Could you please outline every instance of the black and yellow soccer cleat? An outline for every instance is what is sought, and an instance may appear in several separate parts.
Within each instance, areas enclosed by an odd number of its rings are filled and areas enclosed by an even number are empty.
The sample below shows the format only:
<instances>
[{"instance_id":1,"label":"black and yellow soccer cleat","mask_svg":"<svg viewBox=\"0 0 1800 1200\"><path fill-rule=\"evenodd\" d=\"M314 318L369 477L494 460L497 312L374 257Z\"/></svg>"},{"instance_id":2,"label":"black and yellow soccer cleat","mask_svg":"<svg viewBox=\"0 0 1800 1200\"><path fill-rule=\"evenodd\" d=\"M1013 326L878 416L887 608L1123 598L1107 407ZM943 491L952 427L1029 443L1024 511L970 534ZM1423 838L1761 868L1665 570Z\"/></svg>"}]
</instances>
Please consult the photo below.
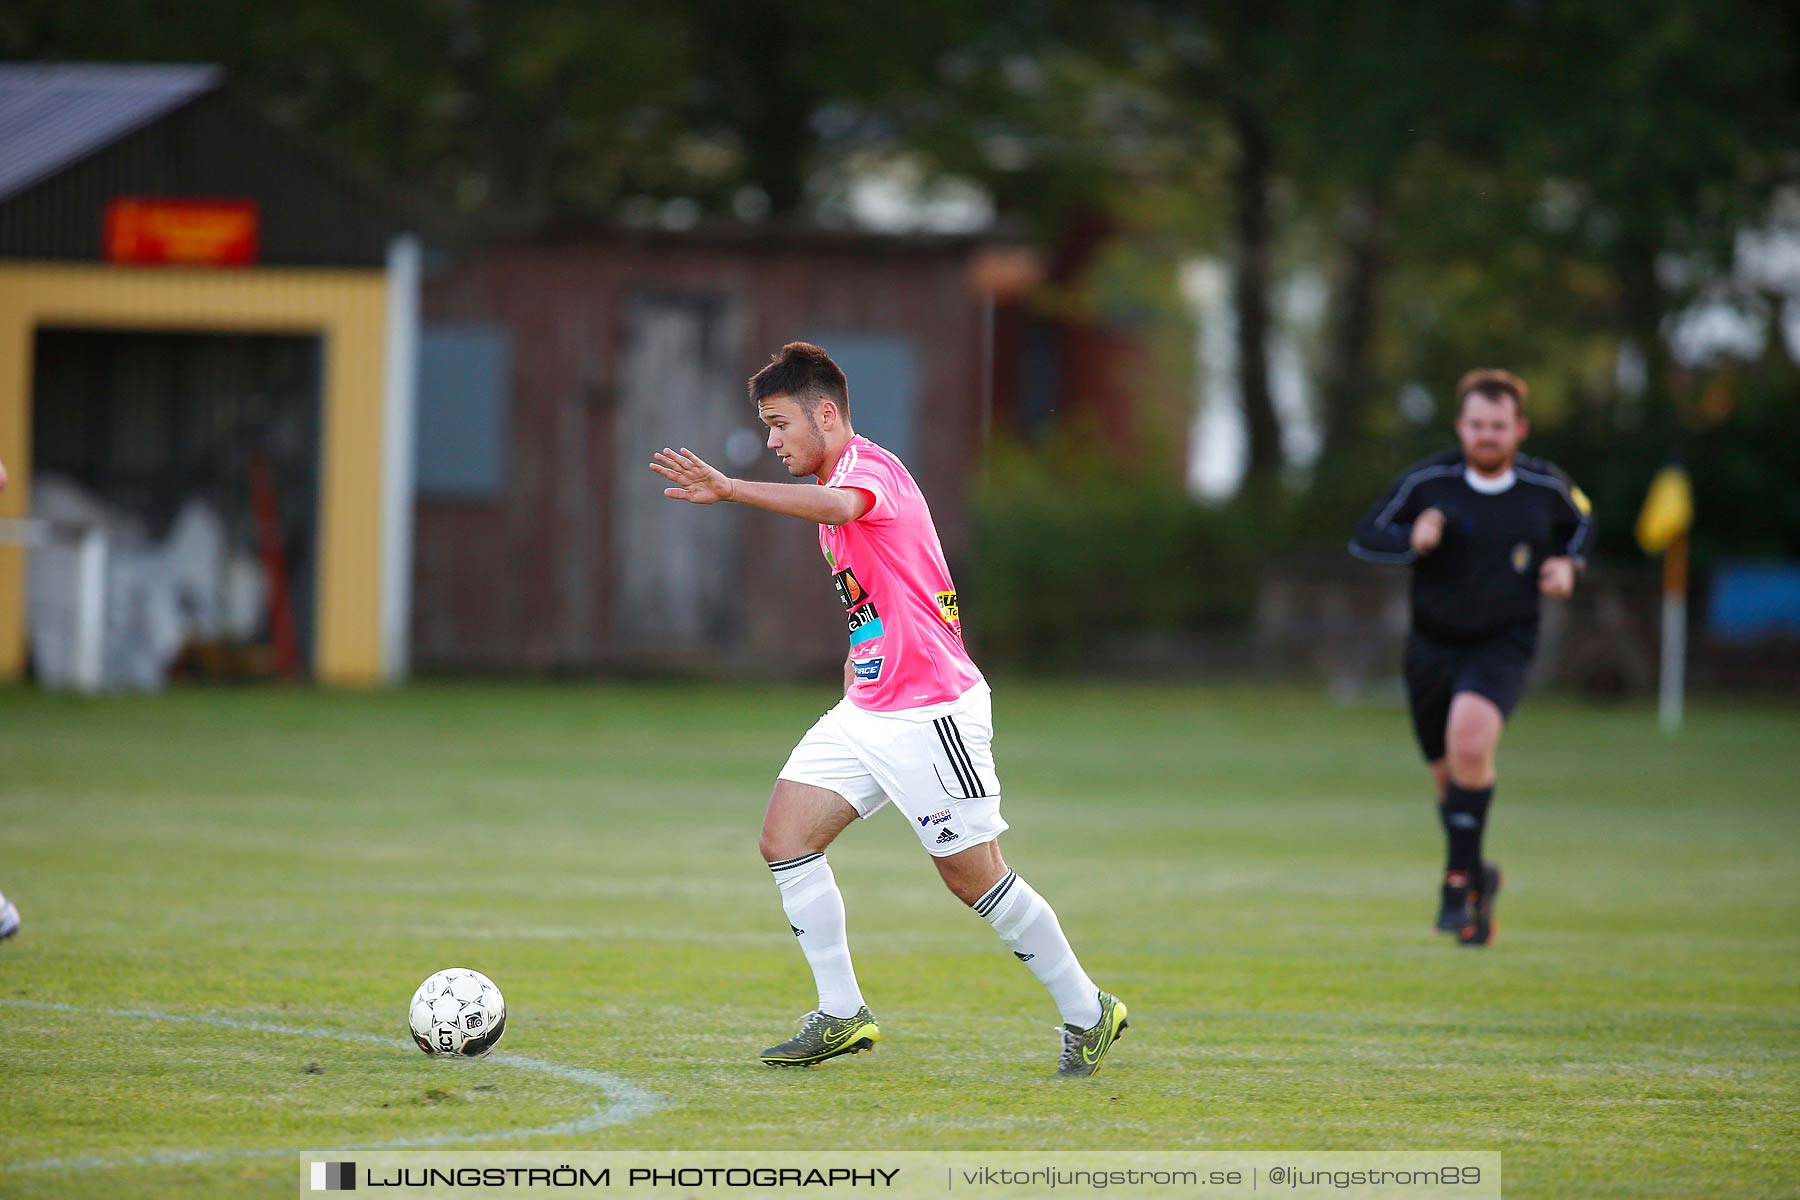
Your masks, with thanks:
<instances>
[{"instance_id":1,"label":"black and yellow soccer cleat","mask_svg":"<svg viewBox=\"0 0 1800 1200\"><path fill-rule=\"evenodd\" d=\"M1484 863L1482 867L1480 887L1471 893L1468 921L1458 933L1459 944L1473 946L1484 946L1490 943L1497 931L1497 922L1494 917L1494 904L1503 879L1498 863Z\"/></svg>"},{"instance_id":2,"label":"black and yellow soccer cleat","mask_svg":"<svg viewBox=\"0 0 1800 1200\"><path fill-rule=\"evenodd\" d=\"M1101 990L1098 994L1101 1010L1100 1020L1086 1031L1067 1024L1061 1027L1062 1049L1057 1072L1058 1076L1087 1076L1096 1072L1103 1057L1128 1026L1127 1009L1124 1002Z\"/></svg>"},{"instance_id":3,"label":"black and yellow soccer cleat","mask_svg":"<svg viewBox=\"0 0 1800 1200\"><path fill-rule=\"evenodd\" d=\"M779 1067L809 1067L834 1057L873 1049L881 1033L866 1005L851 1017L835 1017L815 1009L802 1018L801 1029L792 1039L763 1051L759 1059L763 1064Z\"/></svg>"}]
</instances>

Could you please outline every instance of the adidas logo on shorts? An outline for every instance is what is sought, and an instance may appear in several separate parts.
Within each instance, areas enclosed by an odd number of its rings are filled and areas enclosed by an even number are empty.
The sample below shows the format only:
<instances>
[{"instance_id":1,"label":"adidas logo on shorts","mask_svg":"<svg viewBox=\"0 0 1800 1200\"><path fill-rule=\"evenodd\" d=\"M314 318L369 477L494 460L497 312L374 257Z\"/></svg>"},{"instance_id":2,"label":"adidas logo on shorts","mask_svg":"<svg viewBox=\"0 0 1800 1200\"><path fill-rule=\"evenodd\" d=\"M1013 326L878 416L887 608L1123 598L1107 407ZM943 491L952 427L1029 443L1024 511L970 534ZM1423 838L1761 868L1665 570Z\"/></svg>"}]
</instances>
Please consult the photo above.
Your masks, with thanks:
<instances>
[{"instance_id":1,"label":"adidas logo on shorts","mask_svg":"<svg viewBox=\"0 0 1800 1200\"><path fill-rule=\"evenodd\" d=\"M936 840L936 844L941 845L959 840L959 835L949 828L945 828L941 832Z\"/></svg>"}]
</instances>

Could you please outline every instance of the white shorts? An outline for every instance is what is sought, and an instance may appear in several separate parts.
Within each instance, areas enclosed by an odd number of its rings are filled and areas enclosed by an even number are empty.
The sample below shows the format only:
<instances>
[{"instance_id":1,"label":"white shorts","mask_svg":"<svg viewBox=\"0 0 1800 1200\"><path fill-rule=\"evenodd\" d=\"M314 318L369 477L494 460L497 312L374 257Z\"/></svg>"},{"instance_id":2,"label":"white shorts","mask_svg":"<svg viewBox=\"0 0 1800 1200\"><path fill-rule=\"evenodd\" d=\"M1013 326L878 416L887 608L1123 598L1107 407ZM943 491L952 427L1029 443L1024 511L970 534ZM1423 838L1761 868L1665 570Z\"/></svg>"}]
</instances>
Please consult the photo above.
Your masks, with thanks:
<instances>
[{"instance_id":1,"label":"white shorts","mask_svg":"<svg viewBox=\"0 0 1800 1200\"><path fill-rule=\"evenodd\" d=\"M942 858L995 838L1009 826L1000 815L1000 789L992 752L991 690L983 680L953 701L890 713L871 712L855 706L847 697L820 718L794 749L779 778L826 789L841 795L864 819L892 801L931 855Z\"/></svg>"}]
</instances>

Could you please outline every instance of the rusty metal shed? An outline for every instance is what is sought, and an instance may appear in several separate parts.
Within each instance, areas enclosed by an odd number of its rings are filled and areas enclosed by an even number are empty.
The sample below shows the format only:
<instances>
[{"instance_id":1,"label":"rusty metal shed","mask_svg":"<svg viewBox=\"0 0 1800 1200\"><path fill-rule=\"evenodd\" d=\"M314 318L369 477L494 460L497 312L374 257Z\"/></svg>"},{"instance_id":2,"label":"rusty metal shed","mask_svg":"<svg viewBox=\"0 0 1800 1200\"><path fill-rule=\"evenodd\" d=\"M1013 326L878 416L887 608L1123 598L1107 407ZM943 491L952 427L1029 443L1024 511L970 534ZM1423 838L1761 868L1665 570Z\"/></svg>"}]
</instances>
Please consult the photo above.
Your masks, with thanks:
<instances>
[{"instance_id":1,"label":"rusty metal shed","mask_svg":"<svg viewBox=\"0 0 1800 1200\"><path fill-rule=\"evenodd\" d=\"M953 569L968 547L967 508L984 432L990 311L969 284L977 240L734 228L673 233L612 230L479 248L428 274L423 289L419 493L415 513L413 657L424 668L480 671L634 669L798 673L842 661L840 621L813 530L799 522L747 509L701 510L667 501L646 465L653 448L687 445L732 474L761 479L787 478L767 450L743 389L746 378L787 340L819 341L847 371L855 428L902 455L930 500Z\"/></svg>"}]
</instances>

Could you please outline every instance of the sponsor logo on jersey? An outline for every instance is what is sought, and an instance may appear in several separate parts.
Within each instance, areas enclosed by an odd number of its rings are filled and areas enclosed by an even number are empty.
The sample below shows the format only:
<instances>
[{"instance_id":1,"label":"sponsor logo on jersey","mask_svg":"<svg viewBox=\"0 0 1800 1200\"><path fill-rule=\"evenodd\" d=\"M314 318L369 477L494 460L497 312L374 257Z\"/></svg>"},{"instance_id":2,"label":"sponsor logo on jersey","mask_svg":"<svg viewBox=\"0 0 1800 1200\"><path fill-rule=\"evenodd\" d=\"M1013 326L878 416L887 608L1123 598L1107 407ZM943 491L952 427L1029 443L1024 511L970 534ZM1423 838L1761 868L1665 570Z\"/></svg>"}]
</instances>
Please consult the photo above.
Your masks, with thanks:
<instances>
[{"instance_id":1,"label":"sponsor logo on jersey","mask_svg":"<svg viewBox=\"0 0 1800 1200\"><path fill-rule=\"evenodd\" d=\"M959 840L959 836L952 830L945 828L940 833L936 840L936 844L941 845L947 844Z\"/></svg>"},{"instance_id":2,"label":"sponsor logo on jersey","mask_svg":"<svg viewBox=\"0 0 1800 1200\"><path fill-rule=\"evenodd\" d=\"M851 646L861 645L883 636L883 629L880 616L873 602L867 602L861 607L848 614L848 625Z\"/></svg>"},{"instance_id":3,"label":"sponsor logo on jersey","mask_svg":"<svg viewBox=\"0 0 1800 1200\"><path fill-rule=\"evenodd\" d=\"M928 827L942 824L951 819L952 813L951 809L946 808L936 813L916 818L921 827Z\"/></svg>"},{"instance_id":4,"label":"sponsor logo on jersey","mask_svg":"<svg viewBox=\"0 0 1800 1200\"><path fill-rule=\"evenodd\" d=\"M943 619L948 623L954 624L959 621L958 599L956 590L951 590L935 592L935 599Z\"/></svg>"},{"instance_id":5,"label":"sponsor logo on jersey","mask_svg":"<svg viewBox=\"0 0 1800 1200\"><path fill-rule=\"evenodd\" d=\"M1023 962L1028 962L1035 958L1035 954L1014 951L1016 957Z\"/></svg>"},{"instance_id":6,"label":"sponsor logo on jersey","mask_svg":"<svg viewBox=\"0 0 1800 1200\"><path fill-rule=\"evenodd\" d=\"M858 680L872 682L880 678L884 662L884 657L875 657L870 659L860 660L852 660L852 666L854 677Z\"/></svg>"},{"instance_id":7,"label":"sponsor logo on jersey","mask_svg":"<svg viewBox=\"0 0 1800 1200\"><path fill-rule=\"evenodd\" d=\"M833 584L842 605L847 611L855 609L867 599L867 594L854 576L852 571L847 568L833 576Z\"/></svg>"},{"instance_id":8,"label":"sponsor logo on jersey","mask_svg":"<svg viewBox=\"0 0 1800 1200\"><path fill-rule=\"evenodd\" d=\"M1524 574L1530 565L1531 559L1531 549L1528 543L1521 542L1512 549L1510 557L1511 564L1516 573Z\"/></svg>"}]
</instances>

